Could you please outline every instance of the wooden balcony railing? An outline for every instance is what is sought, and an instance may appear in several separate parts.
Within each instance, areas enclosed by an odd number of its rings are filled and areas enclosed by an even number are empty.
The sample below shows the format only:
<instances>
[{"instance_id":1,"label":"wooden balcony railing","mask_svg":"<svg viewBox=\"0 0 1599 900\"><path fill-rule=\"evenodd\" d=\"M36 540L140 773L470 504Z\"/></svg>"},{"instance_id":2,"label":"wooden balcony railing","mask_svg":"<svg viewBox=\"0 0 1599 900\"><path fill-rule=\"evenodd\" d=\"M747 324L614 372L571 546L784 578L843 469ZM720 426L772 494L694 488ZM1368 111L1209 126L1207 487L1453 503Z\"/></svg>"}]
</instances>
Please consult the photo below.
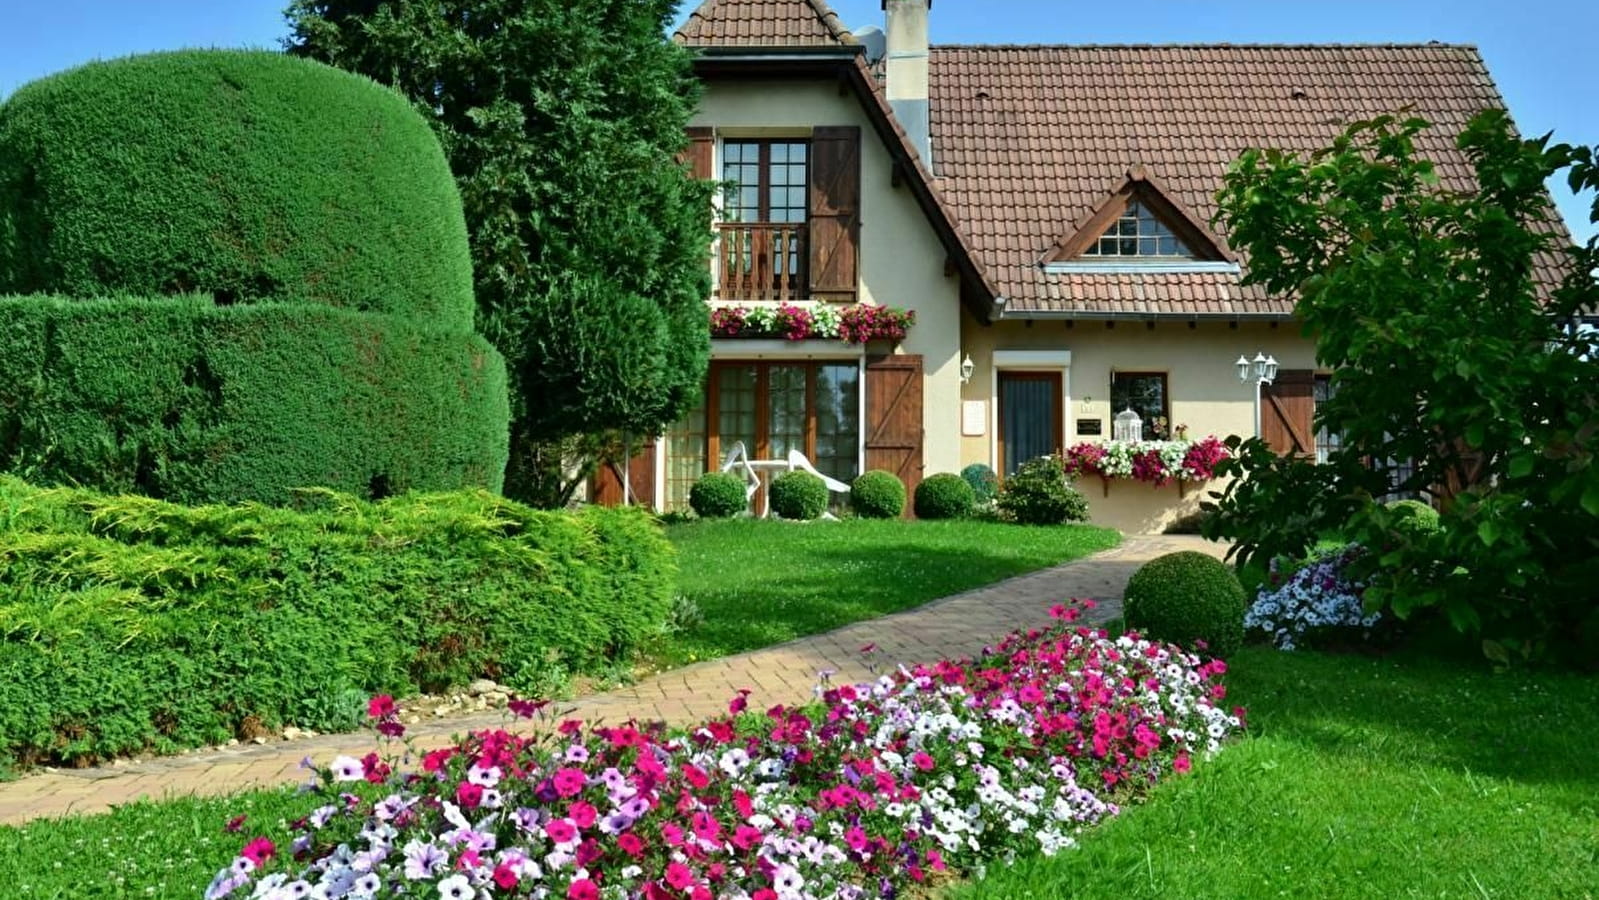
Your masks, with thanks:
<instances>
[{"instance_id":1,"label":"wooden balcony railing","mask_svg":"<svg viewBox=\"0 0 1599 900\"><path fill-rule=\"evenodd\" d=\"M807 295L805 269L809 257L804 223L721 223L719 227L719 277L717 297L725 301L799 301Z\"/></svg>"}]
</instances>

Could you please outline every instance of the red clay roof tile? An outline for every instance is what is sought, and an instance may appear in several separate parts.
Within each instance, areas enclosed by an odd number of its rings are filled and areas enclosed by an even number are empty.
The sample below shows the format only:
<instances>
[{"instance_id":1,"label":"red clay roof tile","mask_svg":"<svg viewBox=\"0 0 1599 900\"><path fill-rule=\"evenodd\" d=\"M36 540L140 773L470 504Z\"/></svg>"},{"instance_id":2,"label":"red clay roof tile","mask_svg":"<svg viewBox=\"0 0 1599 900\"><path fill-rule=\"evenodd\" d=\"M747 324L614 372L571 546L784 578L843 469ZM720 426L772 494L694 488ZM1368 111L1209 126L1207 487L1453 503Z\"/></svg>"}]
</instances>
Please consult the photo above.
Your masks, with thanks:
<instances>
[{"instance_id":1,"label":"red clay roof tile","mask_svg":"<svg viewBox=\"0 0 1599 900\"><path fill-rule=\"evenodd\" d=\"M824 0L705 0L690 16L673 38L679 43L693 47L806 47L855 46L858 42Z\"/></svg>"}]
</instances>

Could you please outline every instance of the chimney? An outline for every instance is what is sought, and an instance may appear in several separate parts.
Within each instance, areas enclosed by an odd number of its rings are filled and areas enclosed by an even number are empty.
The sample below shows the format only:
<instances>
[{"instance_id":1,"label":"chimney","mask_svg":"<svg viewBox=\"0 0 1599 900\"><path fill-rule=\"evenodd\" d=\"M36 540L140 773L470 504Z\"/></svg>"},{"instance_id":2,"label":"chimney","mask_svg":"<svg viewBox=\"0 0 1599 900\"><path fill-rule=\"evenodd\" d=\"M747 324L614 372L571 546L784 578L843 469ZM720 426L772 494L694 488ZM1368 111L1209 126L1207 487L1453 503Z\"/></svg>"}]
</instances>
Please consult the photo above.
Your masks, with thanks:
<instances>
[{"instance_id":1,"label":"chimney","mask_svg":"<svg viewBox=\"0 0 1599 900\"><path fill-rule=\"evenodd\" d=\"M886 58L886 96L896 116L929 170L934 168L930 138L929 85L929 12L933 0L882 0L886 14L887 51Z\"/></svg>"}]
</instances>

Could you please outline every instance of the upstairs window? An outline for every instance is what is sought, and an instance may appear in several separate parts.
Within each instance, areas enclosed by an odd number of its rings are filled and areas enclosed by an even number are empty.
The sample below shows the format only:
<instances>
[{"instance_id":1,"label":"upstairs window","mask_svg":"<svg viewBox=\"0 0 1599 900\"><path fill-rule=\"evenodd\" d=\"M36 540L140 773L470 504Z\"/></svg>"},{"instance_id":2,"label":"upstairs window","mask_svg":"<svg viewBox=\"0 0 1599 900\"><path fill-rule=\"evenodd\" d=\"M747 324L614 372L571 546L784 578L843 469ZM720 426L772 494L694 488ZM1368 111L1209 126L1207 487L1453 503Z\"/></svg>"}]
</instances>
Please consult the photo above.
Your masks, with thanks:
<instances>
[{"instance_id":1,"label":"upstairs window","mask_svg":"<svg viewBox=\"0 0 1599 900\"><path fill-rule=\"evenodd\" d=\"M726 221L744 223L804 223L808 213L808 142L793 140L727 140L723 147L723 179L728 185L724 213Z\"/></svg>"},{"instance_id":2,"label":"upstairs window","mask_svg":"<svg viewBox=\"0 0 1599 900\"><path fill-rule=\"evenodd\" d=\"M1115 259L1186 260L1199 259L1198 255L1143 203L1134 200L1097 240L1089 244L1082 254L1084 258Z\"/></svg>"}]
</instances>

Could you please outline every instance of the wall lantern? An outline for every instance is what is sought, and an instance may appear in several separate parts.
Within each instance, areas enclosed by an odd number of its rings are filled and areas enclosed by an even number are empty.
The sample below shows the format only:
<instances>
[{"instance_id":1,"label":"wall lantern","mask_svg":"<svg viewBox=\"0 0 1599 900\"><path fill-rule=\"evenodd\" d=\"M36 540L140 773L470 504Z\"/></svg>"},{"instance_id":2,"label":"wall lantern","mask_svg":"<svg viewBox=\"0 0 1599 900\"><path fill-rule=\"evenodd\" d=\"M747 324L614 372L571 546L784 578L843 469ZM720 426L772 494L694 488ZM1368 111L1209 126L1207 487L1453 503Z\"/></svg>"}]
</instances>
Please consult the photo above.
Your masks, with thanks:
<instances>
[{"instance_id":1,"label":"wall lantern","mask_svg":"<svg viewBox=\"0 0 1599 900\"><path fill-rule=\"evenodd\" d=\"M970 382L975 370L975 365L969 353L965 355L960 367L960 382L964 385Z\"/></svg>"}]
</instances>

